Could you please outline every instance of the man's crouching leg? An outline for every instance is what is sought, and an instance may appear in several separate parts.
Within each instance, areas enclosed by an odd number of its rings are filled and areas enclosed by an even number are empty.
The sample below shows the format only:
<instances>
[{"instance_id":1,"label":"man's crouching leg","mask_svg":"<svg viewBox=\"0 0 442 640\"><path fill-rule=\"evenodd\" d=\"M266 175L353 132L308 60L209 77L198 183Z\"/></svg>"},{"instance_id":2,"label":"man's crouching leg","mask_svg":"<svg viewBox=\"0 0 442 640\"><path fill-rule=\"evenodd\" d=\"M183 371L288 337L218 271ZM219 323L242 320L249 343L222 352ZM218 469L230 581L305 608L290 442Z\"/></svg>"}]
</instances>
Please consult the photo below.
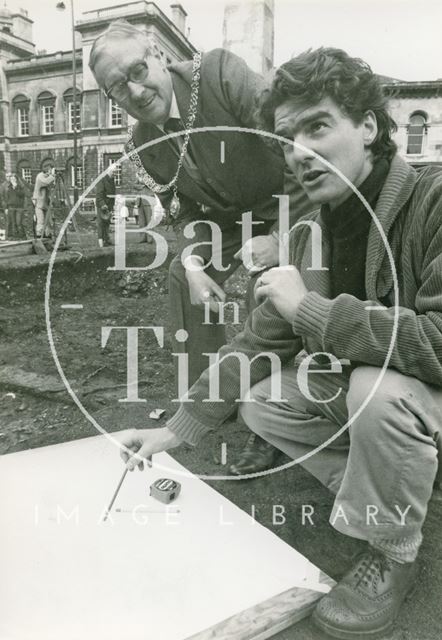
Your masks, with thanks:
<instances>
[{"instance_id":1,"label":"man's crouching leg","mask_svg":"<svg viewBox=\"0 0 442 640\"><path fill-rule=\"evenodd\" d=\"M301 465L316 477L333 492L337 492L341 483L346 463L349 442L347 433L342 434L323 450L316 452L316 448L334 436L347 420L345 397L348 386L348 377L343 373L325 373L317 372L311 376L310 389L311 395L320 402L313 402L305 397L298 386L297 377L298 368L292 366L284 368L281 374L281 397L287 401L272 400L272 387L271 378L265 379L253 387L250 394L252 401L241 403L240 415L248 427L256 434L293 459L309 456ZM335 400L327 400L336 396Z\"/></svg>"},{"instance_id":2,"label":"man's crouching leg","mask_svg":"<svg viewBox=\"0 0 442 640\"><path fill-rule=\"evenodd\" d=\"M342 533L368 541L368 547L341 581L318 604L313 615L316 624L334 638L370 638L389 629L397 615L400 607L416 580L416 558L422 539L422 529L437 470L438 458L436 443L442 423L442 391L396 371L387 370L374 396L350 426L350 446L348 462L340 489L337 494L330 520L331 524ZM379 368L364 366L356 369L351 376L347 400L349 416L354 416L373 388L380 372Z\"/></svg>"}]
</instances>

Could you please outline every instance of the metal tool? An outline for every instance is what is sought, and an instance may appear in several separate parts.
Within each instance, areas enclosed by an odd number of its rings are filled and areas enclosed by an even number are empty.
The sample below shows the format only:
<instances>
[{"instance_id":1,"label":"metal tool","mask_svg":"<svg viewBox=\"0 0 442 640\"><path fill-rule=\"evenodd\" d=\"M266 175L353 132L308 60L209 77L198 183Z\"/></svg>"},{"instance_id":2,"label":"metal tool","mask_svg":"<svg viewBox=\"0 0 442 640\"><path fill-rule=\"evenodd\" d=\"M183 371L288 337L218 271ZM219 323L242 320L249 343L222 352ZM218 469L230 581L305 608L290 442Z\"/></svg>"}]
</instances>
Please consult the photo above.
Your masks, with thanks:
<instances>
[{"instance_id":1,"label":"metal tool","mask_svg":"<svg viewBox=\"0 0 442 640\"><path fill-rule=\"evenodd\" d=\"M164 504L168 504L177 498L180 492L181 488L181 484L171 479L163 478L155 481L150 487L150 495Z\"/></svg>"}]
</instances>

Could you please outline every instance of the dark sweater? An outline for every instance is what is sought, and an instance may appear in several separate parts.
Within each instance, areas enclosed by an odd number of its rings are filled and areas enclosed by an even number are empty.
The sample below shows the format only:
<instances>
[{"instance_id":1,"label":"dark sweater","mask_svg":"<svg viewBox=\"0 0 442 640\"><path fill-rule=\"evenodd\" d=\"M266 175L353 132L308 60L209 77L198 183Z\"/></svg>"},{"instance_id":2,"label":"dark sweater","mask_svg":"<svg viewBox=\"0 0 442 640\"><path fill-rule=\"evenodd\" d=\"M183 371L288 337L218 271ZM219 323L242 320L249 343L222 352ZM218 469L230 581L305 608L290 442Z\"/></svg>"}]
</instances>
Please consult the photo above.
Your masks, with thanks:
<instances>
[{"instance_id":1,"label":"dark sweater","mask_svg":"<svg viewBox=\"0 0 442 640\"><path fill-rule=\"evenodd\" d=\"M328 233L331 250L330 280L331 284L331 297L334 298L342 293L347 293L361 300L366 299L365 280L365 269L368 235L372 219L371 214L357 194L352 193L346 201L333 210L327 205L321 206L321 217ZM360 186L358 190L367 201L373 210L385 181L391 164L386 160L381 158L374 166L370 174Z\"/></svg>"},{"instance_id":2,"label":"dark sweater","mask_svg":"<svg viewBox=\"0 0 442 640\"><path fill-rule=\"evenodd\" d=\"M115 181L113 177L106 174L98 183L96 187L96 206L98 215L100 215L103 210L103 207L110 211L114 209L116 189L115 185Z\"/></svg>"},{"instance_id":3,"label":"dark sweater","mask_svg":"<svg viewBox=\"0 0 442 640\"><path fill-rule=\"evenodd\" d=\"M23 188L19 184L14 188L11 183L7 187L5 202L7 208L22 208L24 203L24 192Z\"/></svg>"}]
</instances>

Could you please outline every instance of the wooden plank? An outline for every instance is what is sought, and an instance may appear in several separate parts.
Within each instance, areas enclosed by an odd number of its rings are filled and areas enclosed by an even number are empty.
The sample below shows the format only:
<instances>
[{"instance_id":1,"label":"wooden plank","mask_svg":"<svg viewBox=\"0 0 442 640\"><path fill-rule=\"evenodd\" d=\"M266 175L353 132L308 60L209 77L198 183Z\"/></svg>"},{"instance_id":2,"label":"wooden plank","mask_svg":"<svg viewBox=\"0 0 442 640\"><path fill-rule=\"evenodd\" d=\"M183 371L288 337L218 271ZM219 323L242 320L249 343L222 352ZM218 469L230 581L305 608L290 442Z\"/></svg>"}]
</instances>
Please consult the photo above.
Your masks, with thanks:
<instances>
[{"instance_id":1,"label":"wooden plank","mask_svg":"<svg viewBox=\"0 0 442 640\"><path fill-rule=\"evenodd\" d=\"M227 619L214 626L192 636L185 640L265 640L291 626L311 614L317 602L323 594L316 591L302 588L295 587ZM331 587L336 583L328 576L321 571L320 576L320 582Z\"/></svg>"},{"instance_id":2,"label":"wooden plank","mask_svg":"<svg viewBox=\"0 0 442 640\"><path fill-rule=\"evenodd\" d=\"M0 259L6 258L10 258L16 256L27 255L31 255L33 252L33 240L26 240L24 241L4 241L0 242Z\"/></svg>"}]
</instances>

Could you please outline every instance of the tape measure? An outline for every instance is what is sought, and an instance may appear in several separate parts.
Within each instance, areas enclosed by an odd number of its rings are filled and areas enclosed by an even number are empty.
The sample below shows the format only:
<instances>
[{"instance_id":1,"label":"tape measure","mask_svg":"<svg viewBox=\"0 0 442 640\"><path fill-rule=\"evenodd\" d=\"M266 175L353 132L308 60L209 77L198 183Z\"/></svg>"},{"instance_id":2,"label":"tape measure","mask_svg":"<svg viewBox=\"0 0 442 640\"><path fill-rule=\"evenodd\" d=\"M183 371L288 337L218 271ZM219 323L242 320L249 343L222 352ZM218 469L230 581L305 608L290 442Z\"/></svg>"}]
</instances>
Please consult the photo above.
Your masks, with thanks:
<instances>
[{"instance_id":1,"label":"tape measure","mask_svg":"<svg viewBox=\"0 0 442 640\"><path fill-rule=\"evenodd\" d=\"M150 496L158 500L163 503L168 504L177 498L180 492L181 488L181 484L171 479L163 478L155 481L150 487Z\"/></svg>"}]
</instances>

